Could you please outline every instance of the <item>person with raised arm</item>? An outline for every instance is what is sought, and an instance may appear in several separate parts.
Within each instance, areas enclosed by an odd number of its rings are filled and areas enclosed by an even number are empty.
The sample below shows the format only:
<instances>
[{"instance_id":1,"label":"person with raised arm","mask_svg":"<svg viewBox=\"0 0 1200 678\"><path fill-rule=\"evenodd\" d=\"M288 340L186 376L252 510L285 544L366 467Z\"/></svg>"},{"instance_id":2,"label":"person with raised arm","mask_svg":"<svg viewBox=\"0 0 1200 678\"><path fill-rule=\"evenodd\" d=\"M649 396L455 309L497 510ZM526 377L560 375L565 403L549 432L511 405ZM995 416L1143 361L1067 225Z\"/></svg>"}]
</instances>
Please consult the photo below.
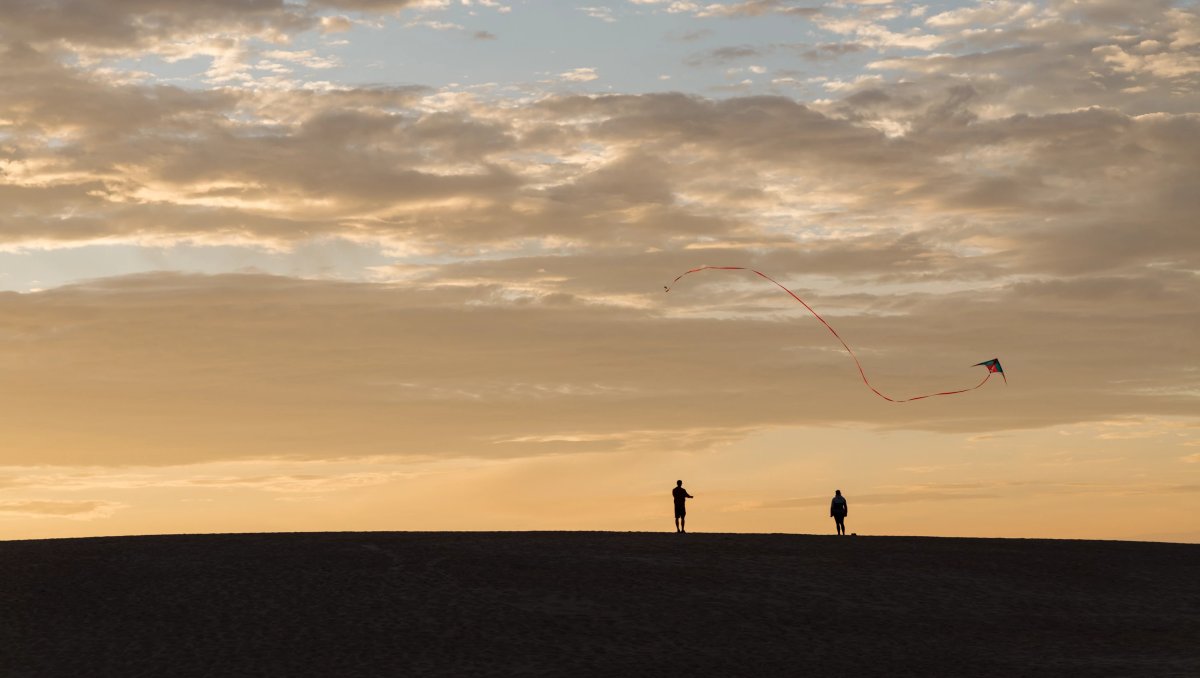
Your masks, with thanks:
<instances>
[{"instance_id":1,"label":"person with raised arm","mask_svg":"<svg viewBox=\"0 0 1200 678\"><path fill-rule=\"evenodd\" d=\"M677 485L673 490L675 524L677 533L685 533L686 500L694 497L687 492L682 486L682 480L677 480Z\"/></svg>"}]
</instances>

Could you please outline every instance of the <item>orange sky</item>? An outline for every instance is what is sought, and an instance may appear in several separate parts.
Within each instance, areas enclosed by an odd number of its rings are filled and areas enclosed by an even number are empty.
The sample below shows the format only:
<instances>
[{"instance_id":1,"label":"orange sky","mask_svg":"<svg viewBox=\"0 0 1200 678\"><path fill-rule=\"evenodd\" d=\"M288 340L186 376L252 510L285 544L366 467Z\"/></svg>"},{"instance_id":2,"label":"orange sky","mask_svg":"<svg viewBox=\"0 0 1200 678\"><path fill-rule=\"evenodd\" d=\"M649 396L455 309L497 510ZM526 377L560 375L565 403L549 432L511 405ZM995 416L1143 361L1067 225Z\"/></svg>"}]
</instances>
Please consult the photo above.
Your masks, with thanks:
<instances>
[{"instance_id":1,"label":"orange sky","mask_svg":"<svg viewBox=\"0 0 1200 678\"><path fill-rule=\"evenodd\" d=\"M693 495L688 524L695 531L832 532L827 499L840 488L850 501L849 530L860 533L1200 541L1200 260L1200 18L1189 2L842 2L803 8L784 2L570 4L324 0L289 4L156 0L66 5L53 0L0 9L0 539L146 533L327 530L671 530L669 491L680 477ZM704 264L757 267L798 292L839 330L880 390L896 398L975 385L987 358L1000 357L1010 378L964 395L893 405L873 396L830 333L778 289L743 271L705 271L662 293L679 272Z\"/></svg>"}]
</instances>

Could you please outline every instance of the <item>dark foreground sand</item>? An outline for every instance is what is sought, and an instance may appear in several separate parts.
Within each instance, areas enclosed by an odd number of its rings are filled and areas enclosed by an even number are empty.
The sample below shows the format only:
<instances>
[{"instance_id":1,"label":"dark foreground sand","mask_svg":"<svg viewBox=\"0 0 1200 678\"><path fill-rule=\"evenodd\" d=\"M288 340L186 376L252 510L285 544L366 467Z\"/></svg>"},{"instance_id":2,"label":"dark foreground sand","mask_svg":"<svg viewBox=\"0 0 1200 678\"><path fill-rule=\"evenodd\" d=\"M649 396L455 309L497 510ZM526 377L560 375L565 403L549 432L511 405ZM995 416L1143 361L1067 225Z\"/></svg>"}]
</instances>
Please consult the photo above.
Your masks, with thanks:
<instances>
[{"instance_id":1,"label":"dark foreground sand","mask_svg":"<svg viewBox=\"0 0 1200 678\"><path fill-rule=\"evenodd\" d=\"M0 676L9 677L545 675L768 676L1200 676L1200 545L1077 541L643 533L303 533L137 537L0 542Z\"/></svg>"}]
</instances>

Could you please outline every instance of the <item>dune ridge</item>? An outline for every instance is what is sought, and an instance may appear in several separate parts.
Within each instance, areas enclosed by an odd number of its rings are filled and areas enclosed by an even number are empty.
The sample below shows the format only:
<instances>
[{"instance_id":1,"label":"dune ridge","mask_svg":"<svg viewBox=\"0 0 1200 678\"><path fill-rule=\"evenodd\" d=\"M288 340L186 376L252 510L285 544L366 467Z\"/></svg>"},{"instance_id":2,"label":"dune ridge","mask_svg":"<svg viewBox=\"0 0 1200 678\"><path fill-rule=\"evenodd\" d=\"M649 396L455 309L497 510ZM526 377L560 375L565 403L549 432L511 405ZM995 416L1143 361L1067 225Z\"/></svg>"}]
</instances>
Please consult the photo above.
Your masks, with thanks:
<instances>
[{"instance_id":1,"label":"dune ridge","mask_svg":"<svg viewBox=\"0 0 1200 678\"><path fill-rule=\"evenodd\" d=\"M795 675L836 672L840 675L1119 676L1200 676L1200 545L1132 542L790 535L563 532L457 533L348 532L146 536L0 542L0 676L121 676L688 675L692 676Z\"/></svg>"}]
</instances>

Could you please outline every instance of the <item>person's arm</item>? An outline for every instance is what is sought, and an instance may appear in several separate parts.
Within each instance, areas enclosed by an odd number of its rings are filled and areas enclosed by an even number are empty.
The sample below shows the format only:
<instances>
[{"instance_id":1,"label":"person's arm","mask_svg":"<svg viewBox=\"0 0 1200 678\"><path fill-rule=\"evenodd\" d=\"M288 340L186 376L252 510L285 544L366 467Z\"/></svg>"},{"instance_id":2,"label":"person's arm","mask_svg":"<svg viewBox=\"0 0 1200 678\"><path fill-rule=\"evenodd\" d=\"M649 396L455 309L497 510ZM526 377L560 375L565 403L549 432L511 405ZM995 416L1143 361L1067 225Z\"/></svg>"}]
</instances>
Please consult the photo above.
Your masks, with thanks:
<instances>
[{"instance_id":1,"label":"person's arm","mask_svg":"<svg viewBox=\"0 0 1200 678\"><path fill-rule=\"evenodd\" d=\"M830 509L829 516L834 518L835 512L836 501L831 501Z\"/></svg>"},{"instance_id":2,"label":"person's arm","mask_svg":"<svg viewBox=\"0 0 1200 678\"><path fill-rule=\"evenodd\" d=\"M687 494L687 498L694 498L694 496L689 494Z\"/></svg>"}]
</instances>

